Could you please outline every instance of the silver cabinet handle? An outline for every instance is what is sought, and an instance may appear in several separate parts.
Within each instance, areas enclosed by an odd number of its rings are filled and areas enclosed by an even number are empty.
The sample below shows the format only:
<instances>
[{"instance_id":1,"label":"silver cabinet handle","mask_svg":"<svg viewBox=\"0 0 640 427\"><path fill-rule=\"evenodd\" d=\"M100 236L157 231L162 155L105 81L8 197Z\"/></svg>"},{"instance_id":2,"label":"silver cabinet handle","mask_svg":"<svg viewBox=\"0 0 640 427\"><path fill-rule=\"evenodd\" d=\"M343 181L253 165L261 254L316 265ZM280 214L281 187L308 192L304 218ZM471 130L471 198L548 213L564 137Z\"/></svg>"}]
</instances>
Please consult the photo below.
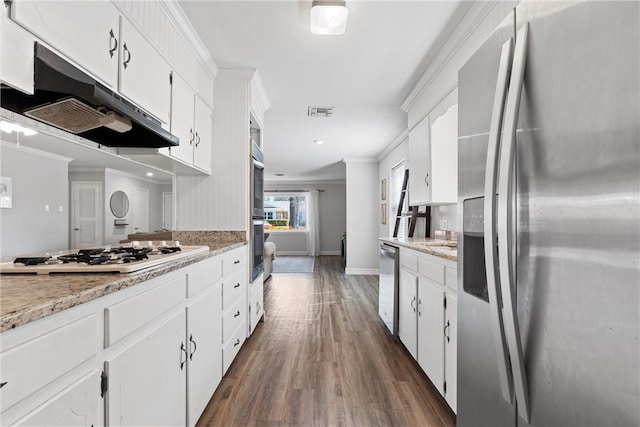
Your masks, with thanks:
<instances>
[{"instance_id":1,"label":"silver cabinet handle","mask_svg":"<svg viewBox=\"0 0 640 427\"><path fill-rule=\"evenodd\" d=\"M189 144L192 145L194 140L194 133L192 128L190 128L190 137Z\"/></svg>"},{"instance_id":2,"label":"silver cabinet handle","mask_svg":"<svg viewBox=\"0 0 640 427\"><path fill-rule=\"evenodd\" d=\"M413 299L412 299L410 304L412 308L414 313L416 312L416 307L414 305L415 300L416 302L416 298L414 295Z\"/></svg>"},{"instance_id":3,"label":"silver cabinet handle","mask_svg":"<svg viewBox=\"0 0 640 427\"><path fill-rule=\"evenodd\" d=\"M188 354L183 341L182 343L181 341L181 346L180 348L181 352L181 356L180 361L181 359L180 365L180 369L183 370L185 364L188 357ZM184 361L182 358L182 353L184 353Z\"/></svg>"},{"instance_id":4,"label":"silver cabinet handle","mask_svg":"<svg viewBox=\"0 0 640 427\"><path fill-rule=\"evenodd\" d=\"M234 318L240 316L240 312L238 309L237 311L234 315Z\"/></svg>"},{"instance_id":5,"label":"silver cabinet handle","mask_svg":"<svg viewBox=\"0 0 640 427\"><path fill-rule=\"evenodd\" d=\"M497 237L495 227L496 195L497 165L505 100L507 91L508 77L512 60L513 39L511 37L502 47L491 120L487 152L485 175L484 204L484 244L487 286L494 341L497 353L498 370L503 397L507 401L512 403L513 389L513 379L509 364L508 350L506 345L502 313L501 293L499 289L497 258Z\"/></svg>"},{"instance_id":6,"label":"silver cabinet handle","mask_svg":"<svg viewBox=\"0 0 640 427\"><path fill-rule=\"evenodd\" d=\"M505 332L513 374L515 393L518 404L518 413L525 421L529 423L529 406L528 387L522 348L513 288L515 284L514 278L512 252L513 230L510 225L513 213L511 207L511 192L513 188L514 157L515 137L525 69L528 28L527 23L517 32L513 63L505 111L504 140L501 148L498 211L498 233L500 280L502 296Z\"/></svg>"},{"instance_id":7,"label":"silver cabinet handle","mask_svg":"<svg viewBox=\"0 0 640 427\"><path fill-rule=\"evenodd\" d=\"M110 42L109 47L110 47L109 52L111 58L113 58L115 52L118 46L118 42L114 34L113 29L110 29L109 34L110 38ZM112 43L113 41L113 47L112 45L111 41Z\"/></svg>"},{"instance_id":8,"label":"silver cabinet handle","mask_svg":"<svg viewBox=\"0 0 640 427\"><path fill-rule=\"evenodd\" d=\"M240 343L240 339L238 338L234 344L234 347L239 345Z\"/></svg>"},{"instance_id":9,"label":"silver cabinet handle","mask_svg":"<svg viewBox=\"0 0 640 427\"><path fill-rule=\"evenodd\" d=\"M417 305L418 309L418 316L421 316L421 312L419 308L420 308L421 304L421 299L418 299Z\"/></svg>"},{"instance_id":10,"label":"silver cabinet handle","mask_svg":"<svg viewBox=\"0 0 640 427\"><path fill-rule=\"evenodd\" d=\"M240 287L240 283L235 283L237 284L233 286L234 290L236 288L238 288Z\"/></svg>"},{"instance_id":11,"label":"silver cabinet handle","mask_svg":"<svg viewBox=\"0 0 640 427\"><path fill-rule=\"evenodd\" d=\"M197 350L197 344L193 339L193 337L191 333L189 339L190 343L190 347L191 349L191 344L193 344L193 351L190 352L189 356L189 360L192 360L193 356Z\"/></svg>"},{"instance_id":12,"label":"silver cabinet handle","mask_svg":"<svg viewBox=\"0 0 640 427\"><path fill-rule=\"evenodd\" d=\"M125 69L127 68L128 64L131 60L131 52L128 50L126 42L123 45L124 52L127 56L125 60L123 61L123 65Z\"/></svg>"},{"instance_id":13,"label":"silver cabinet handle","mask_svg":"<svg viewBox=\"0 0 640 427\"><path fill-rule=\"evenodd\" d=\"M200 137L197 131L196 134L196 141L195 145L197 148L200 142Z\"/></svg>"},{"instance_id":14,"label":"silver cabinet handle","mask_svg":"<svg viewBox=\"0 0 640 427\"><path fill-rule=\"evenodd\" d=\"M240 260L235 260L234 263L234 265L237 264L241 263L240 262Z\"/></svg>"}]
</instances>

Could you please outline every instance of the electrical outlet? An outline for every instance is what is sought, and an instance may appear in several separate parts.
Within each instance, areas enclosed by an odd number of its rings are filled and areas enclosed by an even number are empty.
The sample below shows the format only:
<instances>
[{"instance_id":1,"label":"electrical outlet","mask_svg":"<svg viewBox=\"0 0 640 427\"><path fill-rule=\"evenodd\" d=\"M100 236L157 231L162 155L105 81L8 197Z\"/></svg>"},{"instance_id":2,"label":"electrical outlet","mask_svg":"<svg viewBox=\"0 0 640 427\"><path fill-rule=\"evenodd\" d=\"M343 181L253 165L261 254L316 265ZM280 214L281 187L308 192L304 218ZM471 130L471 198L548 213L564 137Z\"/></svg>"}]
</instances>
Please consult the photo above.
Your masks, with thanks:
<instances>
[{"instance_id":1,"label":"electrical outlet","mask_svg":"<svg viewBox=\"0 0 640 427\"><path fill-rule=\"evenodd\" d=\"M44 212L48 212L50 211L50 207L49 205L45 205L44 210L46 211Z\"/></svg>"},{"instance_id":2,"label":"electrical outlet","mask_svg":"<svg viewBox=\"0 0 640 427\"><path fill-rule=\"evenodd\" d=\"M63 212L63 206L61 205L59 205L58 210L59 212Z\"/></svg>"}]
</instances>

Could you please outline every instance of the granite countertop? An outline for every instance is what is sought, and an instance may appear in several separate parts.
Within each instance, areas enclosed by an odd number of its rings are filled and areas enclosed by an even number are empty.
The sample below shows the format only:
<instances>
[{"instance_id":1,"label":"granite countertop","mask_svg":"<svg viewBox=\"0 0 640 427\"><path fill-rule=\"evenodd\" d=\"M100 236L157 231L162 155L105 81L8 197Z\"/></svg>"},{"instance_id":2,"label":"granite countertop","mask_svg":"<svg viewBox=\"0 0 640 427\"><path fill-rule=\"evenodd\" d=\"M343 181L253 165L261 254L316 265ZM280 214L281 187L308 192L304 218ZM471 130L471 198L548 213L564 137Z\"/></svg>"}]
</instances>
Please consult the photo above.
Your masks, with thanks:
<instances>
[{"instance_id":1,"label":"granite countertop","mask_svg":"<svg viewBox=\"0 0 640 427\"><path fill-rule=\"evenodd\" d=\"M22 274L3 274L0 278L0 333L78 305L129 287L176 270L194 263L246 245L245 241L235 242L209 242L210 251L198 254L137 272L120 274L116 273L66 274L44 275Z\"/></svg>"},{"instance_id":2,"label":"granite countertop","mask_svg":"<svg viewBox=\"0 0 640 427\"><path fill-rule=\"evenodd\" d=\"M382 237L378 240L397 246L405 247L411 249L448 260L453 261L457 261L457 244L456 240L451 240L415 237L411 238L398 238L390 237L386 238Z\"/></svg>"}]
</instances>

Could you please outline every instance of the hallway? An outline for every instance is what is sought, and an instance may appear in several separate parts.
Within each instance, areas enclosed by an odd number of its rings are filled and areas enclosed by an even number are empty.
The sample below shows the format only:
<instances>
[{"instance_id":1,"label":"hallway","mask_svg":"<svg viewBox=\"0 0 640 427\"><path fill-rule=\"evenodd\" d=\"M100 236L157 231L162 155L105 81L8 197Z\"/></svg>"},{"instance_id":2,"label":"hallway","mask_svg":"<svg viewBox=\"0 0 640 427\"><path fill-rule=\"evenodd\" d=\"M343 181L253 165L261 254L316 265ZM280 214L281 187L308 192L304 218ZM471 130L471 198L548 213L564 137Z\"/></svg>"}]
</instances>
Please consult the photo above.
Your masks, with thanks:
<instances>
[{"instance_id":1,"label":"hallway","mask_svg":"<svg viewBox=\"0 0 640 427\"><path fill-rule=\"evenodd\" d=\"M454 426L454 417L424 374L399 341L390 338L377 313L377 276L345 276L338 256L323 256L316 259L314 273L274 274L265 284L265 319L247 341L226 375L199 421L198 426L375 426Z\"/></svg>"}]
</instances>

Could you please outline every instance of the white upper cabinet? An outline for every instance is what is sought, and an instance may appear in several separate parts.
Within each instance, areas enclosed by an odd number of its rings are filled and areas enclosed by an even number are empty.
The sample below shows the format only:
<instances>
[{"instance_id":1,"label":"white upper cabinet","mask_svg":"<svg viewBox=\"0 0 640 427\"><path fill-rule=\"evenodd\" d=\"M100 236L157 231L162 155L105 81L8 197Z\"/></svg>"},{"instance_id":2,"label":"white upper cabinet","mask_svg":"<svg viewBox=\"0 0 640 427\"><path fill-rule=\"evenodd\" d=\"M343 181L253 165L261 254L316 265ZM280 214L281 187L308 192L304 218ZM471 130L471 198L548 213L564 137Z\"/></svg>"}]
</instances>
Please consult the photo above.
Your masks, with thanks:
<instances>
[{"instance_id":1,"label":"white upper cabinet","mask_svg":"<svg viewBox=\"0 0 640 427\"><path fill-rule=\"evenodd\" d=\"M179 147L171 147L170 152L171 156L189 165L193 165L203 171L209 173L211 169L212 119L212 110L191 88L178 74L174 72L171 103L171 132L180 139Z\"/></svg>"},{"instance_id":2,"label":"white upper cabinet","mask_svg":"<svg viewBox=\"0 0 640 427\"><path fill-rule=\"evenodd\" d=\"M109 1L14 1L11 6L12 18L36 35L95 76L112 89L116 89L118 76L119 22L119 12Z\"/></svg>"},{"instance_id":3,"label":"white upper cabinet","mask_svg":"<svg viewBox=\"0 0 640 427\"><path fill-rule=\"evenodd\" d=\"M432 114L426 117L409 132L409 149L410 165L409 198L410 205L432 205L457 203L457 105L453 105L447 109L445 113L441 115Z\"/></svg>"},{"instance_id":4,"label":"white upper cabinet","mask_svg":"<svg viewBox=\"0 0 640 427\"><path fill-rule=\"evenodd\" d=\"M156 117L165 123L169 123L170 117L171 95L171 69L164 59L142 35L125 19L121 17L120 39L119 92L126 97L135 102Z\"/></svg>"}]
</instances>

